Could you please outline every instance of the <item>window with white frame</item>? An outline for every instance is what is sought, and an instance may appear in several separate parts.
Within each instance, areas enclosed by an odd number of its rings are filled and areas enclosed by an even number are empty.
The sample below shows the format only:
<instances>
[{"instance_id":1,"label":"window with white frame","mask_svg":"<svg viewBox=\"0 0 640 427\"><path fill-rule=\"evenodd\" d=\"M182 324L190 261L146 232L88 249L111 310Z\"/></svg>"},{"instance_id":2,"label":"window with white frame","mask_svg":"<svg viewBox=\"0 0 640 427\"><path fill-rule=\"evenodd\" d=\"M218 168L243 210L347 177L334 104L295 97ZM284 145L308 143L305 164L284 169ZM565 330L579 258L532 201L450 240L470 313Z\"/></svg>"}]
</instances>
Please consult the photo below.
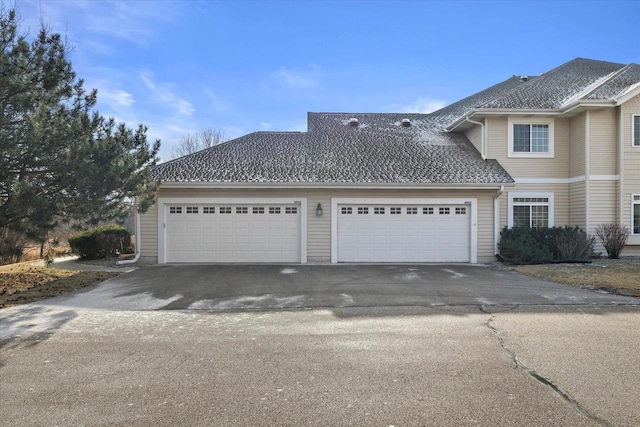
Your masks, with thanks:
<instances>
[{"instance_id":1,"label":"window with white frame","mask_svg":"<svg viewBox=\"0 0 640 427\"><path fill-rule=\"evenodd\" d=\"M633 115L632 118L632 145L635 147L640 147L640 115Z\"/></svg>"},{"instance_id":2,"label":"window with white frame","mask_svg":"<svg viewBox=\"0 0 640 427\"><path fill-rule=\"evenodd\" d=\"M640 234L640 194L633 194L632 197L632 234Z\"/></svg>"},{"instance_id":3,"label":"window with white frame","mask_svg":"<svg viewBox=\"0 0 640 427\"><path fill-rule=\"evenodd\" d=\"M552 119L538 120L519 120L515 118L510 118L508 122L508 145L509 157L553 157L554 153L554 123Z\"/></svg>"},{"instance_id":4,"label":"window with white frame","mask_svg":"<svg viewBox=\"0 0 640 427\"><path fill-rule=\"evenodd\" d=\"M508 227L517 226L532 227L554 227L554 217L553 213L554 199L553 193L509 193L508 216Z\"/></svg>"}]
</instances>

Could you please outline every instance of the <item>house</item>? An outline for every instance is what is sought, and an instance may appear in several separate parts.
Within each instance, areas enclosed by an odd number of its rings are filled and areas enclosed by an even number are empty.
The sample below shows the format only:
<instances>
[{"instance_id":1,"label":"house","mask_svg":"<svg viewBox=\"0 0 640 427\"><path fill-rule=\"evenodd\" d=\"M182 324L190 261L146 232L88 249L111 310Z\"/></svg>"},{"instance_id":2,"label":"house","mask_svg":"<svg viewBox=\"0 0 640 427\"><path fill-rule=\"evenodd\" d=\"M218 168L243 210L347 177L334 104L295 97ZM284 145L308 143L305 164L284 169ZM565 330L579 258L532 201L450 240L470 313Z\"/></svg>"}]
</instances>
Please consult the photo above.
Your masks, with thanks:
<instances>
[{"instance_id":1,"label":"house","mask_svg":"<svg viewBox=\"0 0 640 427\"><path fill-rule=\"evenodd\" d=\"M158 165L153 172L161 181L156 205L141 217L141 256L149 262L269 262L273 263L408 262L453 262L486 263L494 260L501 227L517 225L542 226L578 226L592 233L597 225L608 221L624 224L633 231L624 254L640 254L640 66L577 58L539 76L515 76L431 114L395 114L309 113L307 132L256 132L194 154Z\"/></svg>"}]
</instances>

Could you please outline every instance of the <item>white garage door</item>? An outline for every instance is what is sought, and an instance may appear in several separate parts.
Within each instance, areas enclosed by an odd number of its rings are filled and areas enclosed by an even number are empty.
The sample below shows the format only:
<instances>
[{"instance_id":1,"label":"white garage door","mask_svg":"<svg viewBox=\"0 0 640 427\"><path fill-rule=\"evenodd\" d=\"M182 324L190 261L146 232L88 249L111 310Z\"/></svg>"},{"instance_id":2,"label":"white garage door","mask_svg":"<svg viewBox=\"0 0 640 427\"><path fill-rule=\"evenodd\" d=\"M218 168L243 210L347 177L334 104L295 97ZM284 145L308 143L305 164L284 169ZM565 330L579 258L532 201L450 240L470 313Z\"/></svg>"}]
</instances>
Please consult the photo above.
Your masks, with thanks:
<instances>
[{"instance_id":1,"label":"white garage door","mask_svg":"<svg viewBox=\"0 0 640 427\"><path fill-rule=\"evenodd\" d=\"M183 204L167 206L166 221L167 262L301 262L301 206L279 204L275 205L263 204L237 205L228 204L224 205Z\"/></svg>"},{"instance_id":2,"label":"white garage door","mask_svg":"<svg viewBox=\"0 0 640 427\"><path fill-rule=\"evenodd\" d=\"M374 205L338 204L337 256L338 262L470 262L470 207L466 205Z\"/></svg>"}]
</instances>

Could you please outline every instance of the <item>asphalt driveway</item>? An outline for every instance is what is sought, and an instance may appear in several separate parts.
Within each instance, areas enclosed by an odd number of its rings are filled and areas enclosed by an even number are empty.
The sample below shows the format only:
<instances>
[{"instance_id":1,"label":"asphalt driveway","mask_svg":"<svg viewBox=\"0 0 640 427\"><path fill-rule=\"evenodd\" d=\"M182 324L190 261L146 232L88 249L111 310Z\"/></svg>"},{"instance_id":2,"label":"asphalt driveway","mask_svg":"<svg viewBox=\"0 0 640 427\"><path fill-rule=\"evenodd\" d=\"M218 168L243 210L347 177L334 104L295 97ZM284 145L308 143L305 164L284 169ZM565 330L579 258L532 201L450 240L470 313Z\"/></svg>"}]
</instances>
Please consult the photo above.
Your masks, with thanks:
<instances>
[{"instance_id":1,"label":"asphalt driveway","mask_svg":"<svg viewBox=\"0 0 640 427\"><path fill-rule=\"evenodd\" d=\"M119 276L87 291L48 301L47 303L86 308L101 308L121 310L142 309L232 311L307 308L323 308L394 306L431 306L558 305L615 305L638 304L638 299L568 286L529 277L510 271L497 270L484 266L464 265L175 265L156 265Z\"/></svg>"}]
</instances>

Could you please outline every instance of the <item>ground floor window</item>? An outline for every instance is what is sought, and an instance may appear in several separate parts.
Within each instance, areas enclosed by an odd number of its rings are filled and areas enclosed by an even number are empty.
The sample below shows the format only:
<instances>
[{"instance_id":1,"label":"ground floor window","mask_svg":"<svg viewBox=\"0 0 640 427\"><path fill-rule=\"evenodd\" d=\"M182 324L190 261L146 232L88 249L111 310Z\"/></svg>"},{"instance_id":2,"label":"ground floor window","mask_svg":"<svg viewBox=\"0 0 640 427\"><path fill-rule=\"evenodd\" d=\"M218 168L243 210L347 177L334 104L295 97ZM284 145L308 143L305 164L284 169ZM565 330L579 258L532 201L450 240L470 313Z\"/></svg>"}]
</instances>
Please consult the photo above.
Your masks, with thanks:
<instances>
[{"instance_id":1,"label":"ground floor window","mask_svg":"<svg viewBox=\"0 0 640 427\"><path fill-rule=\"evenodd\" d=\"M636 194L632 196L632 234L640 234L640 195Z\"/></svg>"},{"instance_id":2,"label":"ground floor window","mask_svg":"<svg viewBox=\"0 0 640 427\"><path fill-rule=\"evenodd\" d=\"M551 227L554 225L553 216L553 193L509 193L508 218L508 227L516 226L535 227Z\"/></svg>"}]
</instances>

